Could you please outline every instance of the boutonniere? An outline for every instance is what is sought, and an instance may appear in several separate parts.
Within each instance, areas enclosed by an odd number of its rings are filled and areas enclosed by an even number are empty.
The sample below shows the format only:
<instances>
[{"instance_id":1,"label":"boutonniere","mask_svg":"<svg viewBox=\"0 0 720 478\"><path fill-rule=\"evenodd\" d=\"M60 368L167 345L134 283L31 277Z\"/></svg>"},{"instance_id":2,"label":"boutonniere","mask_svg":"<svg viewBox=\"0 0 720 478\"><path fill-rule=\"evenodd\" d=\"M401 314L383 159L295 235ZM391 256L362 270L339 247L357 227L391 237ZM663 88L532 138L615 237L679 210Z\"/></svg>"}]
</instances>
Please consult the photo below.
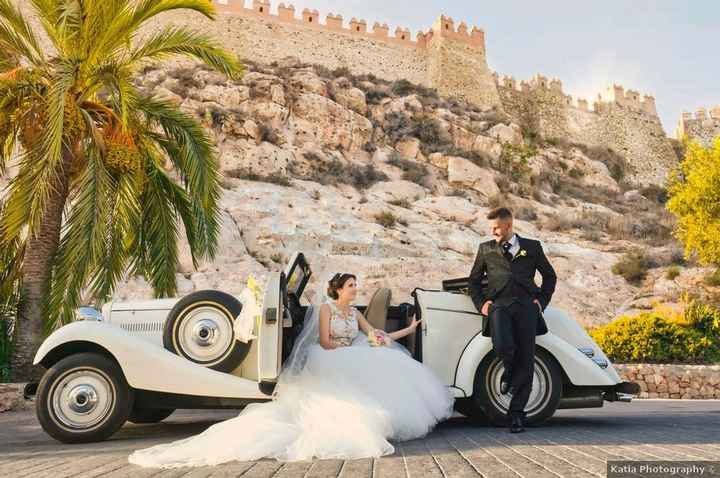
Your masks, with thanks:
<instances>
[{"instance_id":1,"label":"boutonniere","mask_svg":"<svg viewBox=\"0 0 720 478\"><path fill-rule=\"evenodd\" d=\"M518 257L523 257L527 255L527 251L524 249L520 249L516 255L517 256L513 257L513 260Z\"/></svg>"}]
</instances>

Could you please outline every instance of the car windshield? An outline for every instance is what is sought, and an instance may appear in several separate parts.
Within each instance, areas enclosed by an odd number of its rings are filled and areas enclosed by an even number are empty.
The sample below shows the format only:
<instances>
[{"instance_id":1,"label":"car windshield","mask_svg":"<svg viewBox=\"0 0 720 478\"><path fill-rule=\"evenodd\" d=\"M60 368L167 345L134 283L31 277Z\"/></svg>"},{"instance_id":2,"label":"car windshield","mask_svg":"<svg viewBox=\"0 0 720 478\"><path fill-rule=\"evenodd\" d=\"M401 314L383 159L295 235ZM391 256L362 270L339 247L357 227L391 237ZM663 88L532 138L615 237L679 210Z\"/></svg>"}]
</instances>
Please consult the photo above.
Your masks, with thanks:
<instances>
[{"instance_id":1,"label":"car windshield","mask_svg":"<svg viewBox=\"0 0 720 478\"><path fill-rule=\"evenodd\" d=\"M296 265L292 270L290 276L288 280L288 293L293 295L298 296L298 288L303 284L305 277L305 272L303 268Z\"/></svg>"}]
</instances>

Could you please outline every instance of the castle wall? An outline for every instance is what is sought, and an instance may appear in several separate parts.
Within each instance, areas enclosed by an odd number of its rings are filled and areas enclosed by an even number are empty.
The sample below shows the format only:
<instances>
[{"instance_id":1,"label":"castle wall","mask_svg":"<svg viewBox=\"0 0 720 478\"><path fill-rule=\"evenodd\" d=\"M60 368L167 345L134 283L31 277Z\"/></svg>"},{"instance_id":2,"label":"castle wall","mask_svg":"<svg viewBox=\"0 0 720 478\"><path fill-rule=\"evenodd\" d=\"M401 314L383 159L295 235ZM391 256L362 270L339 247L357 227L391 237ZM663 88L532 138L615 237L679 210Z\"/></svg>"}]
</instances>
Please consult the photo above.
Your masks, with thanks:
<instances>
[{"instance_id":1,"label":"castle wall","mask_svg":"<svg viewBox=\"0 0 720 478\"><path fill-rule=\"evenodd\" d=\"M465 44L437 36L428 44L427 63L429 84L436 88L439 94L446 96L460 96L469 101L485 107L501 106L500 98L492 75L486 63L484 52L480 52Z\"/></svg>"},{"instance_id":2,"label":"castle wall","mask_svg":"<svg viewBox=\"0 0 720 478\"><path fill-rule=\"evenodd\" d=\"M225 11L220 13L214 22L198 15L185 12L169 12L160 19L163 23L183 24L206 31L217 38L221 38L224 47L249 60L265 63L281 60L289 56L295 56L305 62L321 64L329 68L347 67L355 74L370 73L387 80L404 79L427 86L431 86L428 73L425 48L419 48L415 42L386 41L369 35L356 35L338 29L334 30L316 22L282 21L276 16L254 14L246 9L241 11Z\"/></svg>"},{"instance_id":3,"label":"castle wall","mask_svg":"<svg viewBox=\"0 0 720 478\"><path fill-rule=\"evenodd\" d=\"M317 10L296 11L292 5L279 4L275 15L268 0L252 0L248 7L243 0L213 0L219 13L214 21L186 11L174 11L159 16L149 27L150 31L169 24L186 25L219 39L224 47L249 60L264 63L279 61L289 56L330 68L346 67L354 74L371 74L390 81L402 79L437 89L441 95L462 97L484 108L496 107L507 112L520 124L531 120L544 137L561 137L580 143L609 147L626 156L637 172L632 178L643 183L662 183L677 159L657 116L654 98L614 84L589 107L588 101L564 94L559 80L536 75L532 80L517 83L511 78L499 79L487 66L484 31L474 27L470 31L464 23L456 25L452 18L441 16L428 31L412 35L408 28L398 27L391 31L387 24L375 23L370 29L365 20L353 18L348 22L338 15L328 14L322 20ZM720 108L712 109L709 118L682 119L680 129L707 144L720 133ZM19 0L25 10L28 1Z\"/></svg>"},{"instance_id":4,"label":"castle wall","mask_svg":"<svg viewBox=\"0 0 720 478\"><path fill-rule=\"evenodd\" d=\"M671 168L677 163L677 157L656 113L654 99L648 96L642 97L635 91L624 92L623 88L616 85L611 86L607 94L598 98L589 110L587 101L573 98L563 92L559 80L548 80L539 74L531 80L518 83L512 78L497 79L498 89L504 110L519 123L531 125L545 138L564 138L570 141L595 146L609 147L626 156L635 170L631 177L635 181L645 184L651 183L662 184Z\"/></svg>"},{"instance_id":5,"label":"castle wall","mask_svg":"<svg viewBox=\"0 0 720 478\"><path fill-rule=\"evenodd\" d=\"M676 130L676 135L677 139L681 140L685 138L696 141L706 147L711 146L716 139L720 137L720 106L717 106L707 111L703 108L698 109L694 116L687 112L684 112Z\"/></svg>"}]
</instances>

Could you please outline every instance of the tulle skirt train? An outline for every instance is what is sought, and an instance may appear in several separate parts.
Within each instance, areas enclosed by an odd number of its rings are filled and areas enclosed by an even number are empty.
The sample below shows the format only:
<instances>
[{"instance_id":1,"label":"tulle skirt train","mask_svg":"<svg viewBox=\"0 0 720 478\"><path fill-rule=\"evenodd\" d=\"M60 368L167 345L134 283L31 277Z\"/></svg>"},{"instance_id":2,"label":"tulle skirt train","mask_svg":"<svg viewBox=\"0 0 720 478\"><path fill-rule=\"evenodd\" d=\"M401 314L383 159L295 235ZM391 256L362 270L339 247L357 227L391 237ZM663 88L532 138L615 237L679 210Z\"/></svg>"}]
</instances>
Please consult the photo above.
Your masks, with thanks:
<instances>
[{"instance_id":1,"label":"tulle skirt train","mask_svg":"<svg viewBox=\"0 0 720 478\"><path fill-rule=\"evenodd\" d=\"M284 461L305 460L315 458L332 458L353 459L393 454L394 448L389 440L403 441L424 436L439 422L452 415L454 398L448 388L426 367L412 358L404 347L396 343L391 347L369 347L365 334L359 334L351 346L326 351L318 344L311 346L306 365L298 377L288 382L279 384L278 396L274 401L249 405L236 417L213 425L199 435L137 451L128 458L130 462L141 466L165 468L212 465L234 460L246 461L266 457Z\"/></svg>"}]
</instances>

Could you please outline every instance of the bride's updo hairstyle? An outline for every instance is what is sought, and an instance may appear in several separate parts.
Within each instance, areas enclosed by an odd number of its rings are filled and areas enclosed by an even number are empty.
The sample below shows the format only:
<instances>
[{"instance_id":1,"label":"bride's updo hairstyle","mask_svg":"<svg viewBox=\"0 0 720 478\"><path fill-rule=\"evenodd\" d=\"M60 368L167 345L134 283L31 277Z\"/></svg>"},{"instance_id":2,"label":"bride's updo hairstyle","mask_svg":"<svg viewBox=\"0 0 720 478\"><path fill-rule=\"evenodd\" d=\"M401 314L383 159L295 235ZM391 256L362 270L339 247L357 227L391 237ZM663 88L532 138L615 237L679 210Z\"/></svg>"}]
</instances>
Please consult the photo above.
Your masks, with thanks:
<instances>
[{"instance_id":1,"label":"bride's updo hairstyle","mask_svg":"<svg viewBox=\"0 0 720 478\"><path fill-rule=\"evenodd\" d=\"M327 292L328 296L335 300L339 298L338 291L344 287L346 282L351 279L357 280L356 276L352 274L346 273L337 273L329 282Z\"/></svg>"}]
</instances>

